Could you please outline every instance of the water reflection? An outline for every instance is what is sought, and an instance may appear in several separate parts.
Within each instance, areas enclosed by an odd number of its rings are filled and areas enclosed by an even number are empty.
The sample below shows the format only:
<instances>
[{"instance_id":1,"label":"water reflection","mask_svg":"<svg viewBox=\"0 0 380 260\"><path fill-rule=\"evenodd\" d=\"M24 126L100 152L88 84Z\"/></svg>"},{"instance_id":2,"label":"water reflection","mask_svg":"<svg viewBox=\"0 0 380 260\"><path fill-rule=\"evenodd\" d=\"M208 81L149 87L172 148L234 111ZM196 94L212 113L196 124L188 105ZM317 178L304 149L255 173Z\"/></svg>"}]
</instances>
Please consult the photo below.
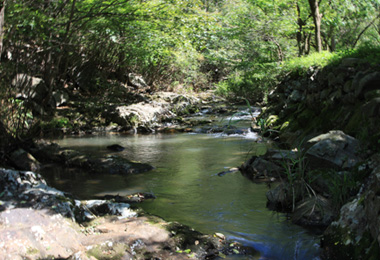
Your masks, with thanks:
<instances>
[{"instance_id":1,"label":"water reflection","mask_svg":"<svg viewBox=\"0 0 380 260\"><path fill-rule=\"evenodd\" d=\"M230 258L231 259L313 259L318 255L317 237L307 232L303 229L288 222L284 216L267 210L265 193L267 189L266 184L256 184L249 181L238 172L226 174L222 177L215 175L226 167L235 167L241 165L249 155L246 151L254 151L256 144L251 140L241 137L219 137L203 134L181 134L171 135L158 134L154 135L140 135L128 136L112 135L84 138L66 138L58 141L60 145L95 153L105 153L112 154L104 147L116 143L126 147L124 151L117 154L133 160L151 164L157 168L153 171L141 174L129 176L107 175L89 175L85 173L71 172L61 172L45 171L49 181L56 187L73 193L81 198L90 198L95 195L114 194L128 194L136 192L153 192L157 198L153 201L147 201L141 205L146 211L160 216L169 221L179 221L205 233L221 232L231 238L253 247L259 251L261 256L250 257Z\"/></svg>"}]
</instances>

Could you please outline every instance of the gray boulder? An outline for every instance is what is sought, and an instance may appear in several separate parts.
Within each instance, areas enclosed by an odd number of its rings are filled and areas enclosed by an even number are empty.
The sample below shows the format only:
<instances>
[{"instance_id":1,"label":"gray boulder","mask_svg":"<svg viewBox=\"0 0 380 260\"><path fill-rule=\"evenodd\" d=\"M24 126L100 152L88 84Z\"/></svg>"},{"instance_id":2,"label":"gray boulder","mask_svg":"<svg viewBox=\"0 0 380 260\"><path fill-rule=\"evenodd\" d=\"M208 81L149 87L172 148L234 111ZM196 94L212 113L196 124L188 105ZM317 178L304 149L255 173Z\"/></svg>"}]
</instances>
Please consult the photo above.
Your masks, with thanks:
<instances>
[{"instance_id":1,"label":"gray boulder","mask_svg":"<svg viewBox=\"0 0 380 260\"><path fill-rule=\"evenodd\" d=\"M139 102L141 103L134 104L127 106L118 106L113 109L112 108L108 111L107 120L114 122L123 127L132 128L136 128L142 126L148 130L152 131L153 124L163 117L171 115L167 108L161 104L156 102L146 103L148 102Z\"/></svg>"},{"instance_id":2,"label":"gray boulder","mask_svg":"<svg viewBox=\"0 0 380 260\"><path fill-rule=\"evenodd\" d=\"M43 79L35 77L30 76L25 74L17 74L15 78L12 81L12 86L14 87L15 97L23 99L32 100L36 102L41 102L46 96L48 94L48 90L43 80Z\"/></svg>"},{"instance_id":3,"label":"gray boulder","mask_svg":"<svg viewBox=\"0 0 380 260\"><path fill-rule=\"evenodd\" d=\"M130 73L128 74L128 78L130 85L131 85L136 88L144 88L148 87L148 86L145 81L143 77L140 75L134 73Z\"/></svg>"},{"instance_id":4,"label":"gray boulder","mask_svg":"<svg viewBox=\"0 0 380 260\"><path fill-rule=\"evenodd\" d=\"M106 121L115 123L124 128L144 131L149 132L154 132L156 127L159 127L161 122L167 119L194 111L201 102L198 98L172 93L164 92L160 92L152 96L146 96L146 101L130 105L127 105L111 107L104 113L104 117L108 119Z\"/></svg>"},{"instance_id":5,"label":"gray boulder","mask_svg":"<svg viewBox=\"0 0 380 260\"><path fill-rule=\"evenodd\" d=\"M24 105L32 110L33 114L38 115L50 114L54 111L52 109L54 106L54 100L49 96L49 92L48 88L42 78L33 77L25 74L17 74L12 82L13 92L14 97L25 100Z\"/></svg>"},{"instance_id":6,"label":"gray boulder","mask_svg":"<svg viewBox=\"0 0 380 260\"><path fill-rule=\"evenodd\" d=\"M312 169L324 168L327 169L335 169L339 170L344 169L349 169L353 167L361 161L360 154L360 145L358 140L350 136L345 134L341 131L331 131L326 134L320 135L311 139L307 142L307 146L312 146L307 150L306 154L308 161L308 166Z\"/></svg>"},{"instance_id":7,"label":"gray boulder","mask_svg":"<svg viewBox=\"0 0 380 260\"><path fill-rule=\"evenodd\" d=\"M268 178L272 177L277 178L284 172L284 168L281 167L275 163L269 160L263 159L265 158L253 156L250 160L246 161L240 168L240 170L242 174L250 179L254 180L255 179Z\"/></svg>"},{"instance_id":8,"label":"gray boulder","mask_svg":"<svg viewBox=\"0 0 380 260\"><path fill-rule=\"evenodd\" d=\"M40 168L40 164L34 156L22 149L18 149L10 154L10 160L17 169L27 171L38 171Z\"/></svg>"}]
</instances>

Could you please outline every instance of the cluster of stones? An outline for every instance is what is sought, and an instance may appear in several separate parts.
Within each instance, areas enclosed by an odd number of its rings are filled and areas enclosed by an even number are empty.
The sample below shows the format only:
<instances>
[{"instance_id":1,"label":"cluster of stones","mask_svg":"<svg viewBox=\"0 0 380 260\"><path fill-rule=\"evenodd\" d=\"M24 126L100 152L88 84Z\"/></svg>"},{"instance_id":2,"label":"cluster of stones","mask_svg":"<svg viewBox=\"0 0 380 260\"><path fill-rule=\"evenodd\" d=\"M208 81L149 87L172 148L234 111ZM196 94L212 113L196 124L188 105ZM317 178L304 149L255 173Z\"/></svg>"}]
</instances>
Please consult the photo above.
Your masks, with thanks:
<instances>
[{"instance_id":1,"label":"cluster of stones","mask_svg":"<svg viewBox=\"0 0 380 260\"><path fill-rule=\"evenodd\" d=\"M0 255L5 259L80 259L84 260L105 259L209 259L230 254L245 254L253 252L237 243L228 240L221 234L217 233L213 236L205 235L179 223L169 223L157 217L147 215L139 210L132 210L129 203L101 199L93 200L75 200L71 195L48 186L45 181L40 175L30 171L19 171L0 168L0 242ZM135 202L134 198L123 198L129 201Z\"/></svg>"},{"instance_id":2,"label":"cluster of stones","mask_svg":"<svg viewBox=\"0 0 380 260\"><path fill-rule=\"evenodd\" d=\"M262 157L253 157L241 167L244 174L253 180L263 178L278 178L287 179L285 168L296 164L299 175L303 170L306 177L313 180L306 189L316 192L306 200L298 194L293 193L293 186L303 184L284 182L267 193L269 206L276 210L293 211L292 217L294 222L302 225L321 226L325 229L322 239L323 256L327 259L376 259L380 256L379 209L379 167L380 163L378 150L380 137L380 68L355 58L347 58L342 60L338 66L333 65L322 68L310 67L305 76L294 73L287 75L268 98L268 107L263 114L264 118L274 114L280 119L275 123L282 127L278 140L283 144L293 146L302 142L297 151L270 151ZM335 209L331 202L333 195L330 183L318 174L326 171L333 172L338 187L342 187L349 176L356 181L355 187L345 191L345 204L341 208ZM341 131L329 131L337 128Z\"/></svg>"},{"instance_id":3,"label":"cluster of stones","mask_svg":"<svg viewBox=\"0 0 380 260\"><path fill-rule=\"evenodd\" d=\"M342 130L346 133L355 136L360 135L371 138L376 141L380 138L378 130L380 123L380 72L378 68L371 66L359 59L351 58L342 59L340 66L328 66L322 69L313 67L309 68L306 76L301 76L297 74L292 74L286 77L276 89L269 97L270 109L266 112L269 114L278 115L280 119L289 123L289 132L296 132L301 129L308 133L313 132L324 132L334 129L338 129Z\"/></svg>"}]
</instances>

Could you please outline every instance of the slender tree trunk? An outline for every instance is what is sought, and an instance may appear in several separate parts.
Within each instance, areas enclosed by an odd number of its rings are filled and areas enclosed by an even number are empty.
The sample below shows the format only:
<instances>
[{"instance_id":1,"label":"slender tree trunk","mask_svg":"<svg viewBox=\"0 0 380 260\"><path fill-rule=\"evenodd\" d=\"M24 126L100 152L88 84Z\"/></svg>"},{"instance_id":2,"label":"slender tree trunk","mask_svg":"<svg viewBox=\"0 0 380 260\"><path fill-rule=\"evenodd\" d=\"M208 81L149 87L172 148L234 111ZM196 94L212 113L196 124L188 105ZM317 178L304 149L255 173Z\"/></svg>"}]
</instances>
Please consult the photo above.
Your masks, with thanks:
<instances>
[{"instance_id":1,"label":"slender tree trunk","mask_svg":"<svg viewBox=\"0 0 380 260\"><path fill-rule=\"evenodd\" d=\"M5 20L4 15L5 17L5 8L6 2L5 0L1 2L0 3L0 62L1 60L1 56L3 48L3 39L4 33L3 29Z\"/></svg>"},{"instance_id":2,"label":"slender tree trunk","mask_svg":"<svg viewBox=\"0 0 380 260\"><path fill-rule=\"evenodd\" d=\"M315 27L316 48L316 49L319 53L320 52L322 51L322 47L321 30L321 26L322 14L320 14L319 9L319 4L317 0L308 0L313 18Z\"/></svg>"},{"instance_id":3,"label":"slender tree trunk","mask_svg":"<svg viewBox=\"0 0 380 260\"><path fill-rule=\"evenodd\" d=\"M297 39L298 53L298 57L301 57L303 53L302 42L302 38L303 22L300 15L300 8L298 2L296 3L297 17L297 22L298 26Z\"/></svg>"},{"instance_id":4,"label":"slender tree trunk","mask_svg":"<svg viewBox=\"0 0 380 260\"><path fill-rule=\"evenodd\" d=\"M310 45L311 33L307 33L309 34L304 35L305 40L304 41L304 52L307 56L309 54L310 50Z\"/></svg>"}]
</instances>

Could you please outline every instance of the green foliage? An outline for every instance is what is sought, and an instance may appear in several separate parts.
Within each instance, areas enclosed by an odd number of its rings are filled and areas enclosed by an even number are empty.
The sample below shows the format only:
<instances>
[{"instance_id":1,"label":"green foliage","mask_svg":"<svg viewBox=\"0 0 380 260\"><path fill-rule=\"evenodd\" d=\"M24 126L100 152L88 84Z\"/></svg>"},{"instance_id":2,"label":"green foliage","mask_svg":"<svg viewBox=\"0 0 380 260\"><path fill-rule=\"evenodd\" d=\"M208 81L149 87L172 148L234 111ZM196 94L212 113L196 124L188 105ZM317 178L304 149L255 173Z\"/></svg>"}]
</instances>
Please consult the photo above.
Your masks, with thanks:
<instances>
[{"instance_id":1,"label":"green foliage","mask_svg":"<svg viewBox=\"0 0 380 260\"><path fill-rule=\"evenodd\" d=\"M277 63L267 63L265 64L252 64L252 67L243 70L237 69L227 77L226 81L221 81L217 86L217 93L226 96L230 95L232 93L238 96L244 97L250 100L257 101L265 100L270 91L270 90L274 88L277 82L276 73L278 67Z\"/></svg>"},{"instance_id":2,"label":"green foliage","mask_svg":"<svg viewBox=\"0 0 380 260\"><path fill-rule=\"evenodd\" d=\"M301 194L302 198L305 196L304 191L306 191L310 198L310 193L315 194L313 190L309 184L307 177L307 163L305 154L303 153L301 149L295 149L294 155L284 155L282 163L287 179L286 179L290 186L292 191L293 206L292 208L294 212L295 206L295 200L297 199L297 195Z\"/></svg>"},{"instance_id":3,"label":"green foliage","mask_svg":"<svg viewBox=\"0 0 380 260\"><path fill-rule=\"evenodd\" d=\"M46 130L53 129L69 128L72 127L72 126L69 119L64 117L56 117L58 118L54 118L50 121L46 123L42 123L41 126L42 128Z\"/></svg>"},{"instance_id":4,"label":"green foliage","mask_svg":"<svg viewBox=\"0 0 380 260\"><path fill-rule=\"evenodd\" d=\"M340 209L348 200L351 196L354 189L356 189L357 185L352 173L344 172L338 173L334 171L329 171L323 175L328 181L329 193L331 197L333 203L336 209Z\"/></svg>"},{"instance_id":5,"label":"green foliage","mask_svg":"<svg viewBox=\"0 0 380 260\"><path fill-rule=\"evenodd\" d=\"M344 51L342 51L342 56L347 57L363 59L363 60L372 64L372 65L376 65L379 64L380 56L380 45L374 45L370 43L366 42L358 47L357 49L353 49Z\"/></svg>"},{"instance_id":6,"label":"green foliage","mask_svg":"<svg viewBox=\"0 0 380 260\"><path fill-rule=\"evenodd\" d=\"M356 49L345 50L334 52L330 52L324 51L320 53L313 53L309 55L289 59L281 63L270 63L253 65L251 69L237 70L226 79L218 84L218 93L227 96L232 93L238 96L243 96L255 100L265 99L266 95L272 90L281 78L287 75L305 75L311 72L317 68L322 68L331 65L337 65L344 58L356 58L361 59L364 64L365 61L374 65L379 63L380 57L380 45L378 46L366 43L368 44L363 44Z\"/></svg>"},{"instance_id":7,"label":"green foliage","mask_svg":"<svg viewBox=\"0 0 380 260\"><path fill-rule=\"evenodd\" d=\"M299 58L295 58L288 60L279 68L283 74L291 73L295 73L299 75L304 75L313 67L317 67L322 68L332 63L336 63L338 61L342 58L342 53L333 53L325 51L320 53L313 53L307 56L304 56Z\"/></svg>"},{"instance_id":8,"label":"green foliage","mask_svg":"<svg viewBox=\"0 0 380 260\"><path fill-rule=\"evenodd\" d=\"M204 89L215 83L219 93L228 96L243 96L253 100L264 100L279 80L276 76L292 71L302 74L311 66L323 66L349 53L352 47L363 46L367 41L378 47L380 40L378 25L378 9L379 1L321 1L323 48L327 50L347 51L346 52L313 54L313 24L307 2L285 0L263 1L240 0L204 1L195 0L179 1L147 0L149 1L125 0L106 1L101 0L67 1L10 1L6 5L3 57L5 53L11 54L12 59L5 59L5 63L13 63L13 69L10 74L23 73L30 75L42 75L51 93L54 89L68 85L86 94L98 93L107 87L107 83L111 78L125 82L127 74L131 72L143 75L149 85L156 87L166 87L177 85L194 90ZM373 47L363 47L354 55L365 55L375 63L378 57L369 55ZM301 56L308 55L299 59L293 59L296 55Z\"/></svg>"},{"instance_id":9,"label":"green foliage","mask_svg":"<svg viewBox=\"0 0 380 260\"><path fill-rule=\"evenodd\" d=\"M8 135L12 137L16 140L19 140L28 137L31 133L32 127L35 123L35 119L28 104L24 100L20 100L10 97L7 99L1 101L2 104L0 108L0 118L1 124L6 130Z\"/></svg>"},{"instance_id":10,"label":"green foliage","mask_svg":"<svg viewBox=\"0 0 380 260\"><path fill-rule=\"evenodd\" d=\"M260 128L260 134L263 136L267 136L272 134L270 133L278 133L278 126L275 126L276 121L278 120L278 116L274 115L271 115L266 118L259 118L259 121L258 119L257 124Z\"/></svg>"}]
</instances>

